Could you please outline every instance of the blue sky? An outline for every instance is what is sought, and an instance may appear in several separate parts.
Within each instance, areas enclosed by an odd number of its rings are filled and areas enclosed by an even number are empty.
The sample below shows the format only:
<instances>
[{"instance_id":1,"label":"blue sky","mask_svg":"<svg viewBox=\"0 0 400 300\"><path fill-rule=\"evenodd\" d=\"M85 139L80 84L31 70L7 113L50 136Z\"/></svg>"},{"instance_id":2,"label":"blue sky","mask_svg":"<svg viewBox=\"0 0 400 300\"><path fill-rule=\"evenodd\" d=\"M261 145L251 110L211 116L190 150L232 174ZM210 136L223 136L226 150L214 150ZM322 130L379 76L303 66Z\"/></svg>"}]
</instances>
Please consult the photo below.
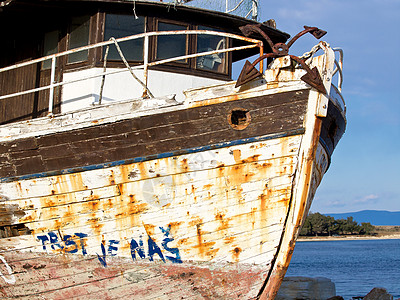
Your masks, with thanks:
<instances>
[{"instance_id":1,"label":"blue sky","mask_svg":"<svg viewBox=\"0 0 400 300\"><path fill-rule=\"evenodd\" d=\"M332 158L332 164L318 190L310 211L323 213L348 212L370 209L400 211L400 94L397 89L400 85L400 0L300 0L280 1L260 0L261 12L260 22L272 18L276 20L278 29L287 32L293 36L303 29L303 25L316 26L327 31L327 35L322 38L334 47L341 47L344 51L344 76L343 93L347 106L347 130L335 151ZM309 50L316 40L310 35L298 40L290 53L297 55Z\"/></svg>"}]
</instances>

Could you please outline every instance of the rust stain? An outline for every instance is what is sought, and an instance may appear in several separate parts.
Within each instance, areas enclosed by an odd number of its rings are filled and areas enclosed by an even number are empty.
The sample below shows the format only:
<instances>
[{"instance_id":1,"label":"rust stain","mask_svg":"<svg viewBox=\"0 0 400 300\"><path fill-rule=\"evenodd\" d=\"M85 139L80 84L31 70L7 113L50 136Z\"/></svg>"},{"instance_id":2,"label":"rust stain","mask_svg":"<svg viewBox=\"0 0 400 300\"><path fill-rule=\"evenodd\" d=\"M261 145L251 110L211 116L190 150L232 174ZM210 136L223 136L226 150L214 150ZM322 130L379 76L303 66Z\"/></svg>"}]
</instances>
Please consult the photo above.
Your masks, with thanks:
<instances>
[{"instance_id":1,"label":"rust stain","mask_svg":"<svg viewBox=\"0 0 400 300\"><path fill-rule=\"evenodd\" d=\"M34 211L29 215L21 218L20 221L25 223L26 222L32 222L36 220L37 220L38 216L37 217L37 213L38 212Z\"/></svg>"},{"instance_id":2,"label":"rust stain","mask_svg":"<svg viewBox=\"0 0 400 300\"><path fill-rule=\"evenodd\" d=\"M206 106L214 104L222 103L231 101L235 101L241 99L242 97L241 97L237 93L233 94L228 96L224 96L208 100L197 101L192 103L190 103L190 108L198 107L202 106ZM203 93L204 91L205 93L209 90L208 89L204 89Z\"/></svg>"},{"instance_id":3,"label":"rust stain","mask_svg":"<svg viewBox=\"0 0 400 300\"><path fill-rule=\"evenodd\" d=\"M118 167L118 168L122 178L122 181L125 182L129 181L129 173L127 169L127 166L125 165L121 165L119 166Z\"/></svg>"},{"instance_id":4,"label":"rust stain","mask_svg":"<svg viewBox=\"0 0 400 300\"><path fill-rule=\"evenodd\" d=\"M95 217L91 219L88 219L87 222L89 224L93 231L95 236L100 236L102 232L102 228L103 228L105 224L100 221L99 218Z\"/></svg>"},{"instance_id":5,"label":"rust stain","mask_svg":"<svg viewBox=\"0 0 400 300\"><path fill-rule=\"evenodd\" d=\"M196 190L196 188L193 184L191 187L191 191L193 195L194 194Z\"/></svg>"},{"instance_id":6,"label":"rust stain","mask_svg":"<svg viewBox=\"0 0 400 300\"><path fill-rule=\"evenodd\" d=\"M72 189L76 191L81 190L86 190L87 188L88 187L84 185L81 173L76 173L69 175L67 182L68 181L69 181L72 187Z\"/></svg>"},{"instance_id":7,"label":"rust stain","mask_svg":"<svg viewBox=\"0 0 400 300\"><path fill-rule=\"evenodd\" d=\"M75 214L72 208L72 205L67 205L67 210L64 214L65 219L66 218L74 216Z\"/></svg>"},{"instance_id":8,"label":"rust stain","mask_svg":"<svg viewBox=\"0 0 400 300\"><path fill-rule=\"evenodd\" d=\"M121 252L125 253L129 251L130 251L130 241L125 237L123 237L121 241L119 249L121 250Z\"/></svg>"},{"instance_id":9,"label":"rust stain","mask_svg":"<svg viewBox=\"0 0 400 300\"><path fill-rule=\"evenodd\" d=\"M124 191L125 186L122 184L118 184L117 186L119 191L119 195L124 195L125 192Z\"/></svg>"},{"instance_id":10,"label":"rust stain","mask_svg":"<svg viewBox=\"0 0 400 300\"><path fill-rule=\"evenodd\" d=\"M261 213L261 219L260 221L264 224L268 221L267 218L267 201L271 192L271 190L266 186L263 191L263 193L259 195L258 199L260 200L260 207L259 209Z\"/></svg>"},{"instance_id":11,"label":"rust stain","mask_svg":"<svg viewBox=\"0 0 400 300\"><path fill-rule=\"evenodd\" d=\"M99 197L100 196L94 195L92 195L90 200L92 200L84 203L81 204L83 204L87 207L88 211L90 211L94 213L99 210L100 201L98 201Z\"/></svg>"},{"instance_id":12,"label":"rust stain","mask_svg":"<svg viewBox=\"0 0 400 300\"><path fill-rule=\"evenodd\" d=\"M108 176L109 180L109 184L111 185L115 185L115 178L113 170L110 170L110 173L112 173Z\"/></svg>"},{"instance_id":13,"label":"rust stain","mask_svg":"<svg viewBox=\"0 0 400 300\"><path fill-rule=\"evenodd\" d=\"M41 208L50 207L57 205L57 203L50 198L47 197L42 199L45 201L43 201L45 205L42 204Z\"/></svg>"},{"instance_id":14,"label":"rust stain","mask_svg":"<svg viewBox=\"0 0 400 300\"><path fill-rule=\"evenodd\" d=\"M232 256L232 260L236 262L239 262L239 256L242 251L243 250L239 247L235 247L235 248L231 250Z\"/></svg>"},{"instance_id":15,"label":"rust stain","mask_svg":"<svg viewBox=\"0 0 400 300\"><path fill-rule=\"evenodd\" d=\"M201 229L201 224L197 224L196 227L197 241L197 245L194 246L194 248L197 248L200 257L209 259L213 259L218 251L220 250L218 249L213 249L213 246L217 243L215 242L206 242L206 240L203 240L203 233Z\"/></svg>"},{"instance_id":16,"label":"rust stain","mask_svg":"<svg viewBox=\"0 0 400 300\"><path fill-rule=\"evenodd\" d=\"M155 232L155 225L149 224L143 224L143 225L148 236L154 236Z\"/></svg>"},{"instance_id":17,"label":"rust stain","mask_svg":"<svg viewBox=\"0 0 400 300\"><path fill-rule=\"evenodd\" d=\"M244 182L244 170L243 172L244 166L242 165L235 165L234 167L230 169L229 178L228 176L228 181L230 184L235 186L240 184Z\"/></svg>"},{"instance_id":18,"label":"rust stain","mask_svg":"<svg viewBox=\"0 0 400 300\"><path fill-rule=\"evenodd\" d=\"M203 239L203 235L204 233L201 228L203 221L200 217L195 217L189 222L189 226L195 226L196 228L196 238L197 244L193 246L193 248L198 250L198 252L199 256L203 258L212 259L216 254L219 250L220 249L215 249L211 248L215 245L215 242L207 242Z\"/></svg>"},{"instance_id":19,"label":"rust stain","mask_svg":"<svg viewBox=\"0 0 400 300\"><path fill-rule=\"evenodd\" d=\"M53 228L47 229L50 230L57 230L57 231L61 229L63 224L64 223L60 222L57 218L55 221L54 219L54 224Z\"/></svg>"},{"instance_id":20,"label":"rust stain","mask_svg":"<svg viewBox=\"0 0 400 300\"><path fill-rule=\"evenodd\" d=\"M167 225L169 226L171 231L173 235L177 234L180 226L181 226L183 222L171 222Z\"/></svg>"},{"instance_id":21,"label":"rust stain","mask_svg":"<svg viewBox=\"0 0 400 300\"><path fill-rule=\"evenodd\" d=\"M182 238L177 241L177 246L179 247L184 245L188 243L188 238Z\"/></svg>"},{"instance_id":22,"label":"rust stain","mask_svg":"<svg viewBox=\"0 0 400 300\"><path fill-rule=\"evenodd\" d=\"M17 185L17 189L18 191L20 196L22 197L23 193L23 191L21 183L18 181L17 180L16 187Z\"/></svg>"},{"instance_id":23,"label":"rust stain","mask_svg":"<svg viewBox=\"0 0 400 300\"><path fill-rule=\"evenodd\" d=\"M272 166L272 163L268 162L264 162L262 165L263 168L267 168Z\"/></svg>"},{"instance_id":24,"label":"rust stain","mask_svg":"<svg viewBox=\"0 0 400 300\"><path fill-rule=\"evenodd\" d=\"M235 237L231 236L227 237L224 238L224 243L226 244L230 244L234 242L235 241Z\"/></svg>"},{"instance_id":25,"label":"rust stain","mask_svg":"<svg viewBox=\"0 0 400 300\"><path fill-rule=\"evenodd\" d=\"M246 159L244 159L243 158L242 163L249 163L258 161L258 160L261 155L259 154L254 154L256 155L251 156Z\"/></svg>"},{"instance_id":26,"label":"rust stain","mask_svg":"<svg viewBox=\"0 0 400 300\"><path fill-rule=\"evenodd\" d=\"M232 151L232 154L236 163L239 164L242 162L241 159L241 151L240 149L236 149Z\"/></svg>"},{"instance_id":27,"label":"rust stain","mask_svg":"<svg viewBox=\"0 0 400 300\"><path fill-rule=\"evenodd\" d=\"M212 188L214 186L211 184L206 184L208 185L204 185L203 188L203 189L208 190Z\"/></svg>"},{"instance_id":28,"label":"rust stain","mask_svg":"<svg viewBox=\"0 0 400 300\"><path fill-rule=\"evenodd\" d=\"M229 223L231 219L230 218L226 218L226 215L224 213L220 212L219 211L216 215L215 213L215 220L218 221L219 221L219 225L216 231L225 230L231 227Z\"/></svg>"},{"instance_id":29,"label":"rust stain","mask_svg":"<svg viewBox=\"0 0 400 300\"><path fill-rule=\"evenodd\" d=\"M269 89L277 89L279 86L279 82L277 81L272 81L274 82L268 82L266 85L268 90Z\"/></svg>"},{"instance_id":30,"label":"rust stain","mask_svg":"<svg viewBox=\"0 0 400 300\"><path fill-rule=\"evenodd\" d=\"M110 197L108 200L107 198L107 200L103 202L102 206L104 210L108 210L112 208L114 206L113 201Z\"/></svg>"},{"instance_id":31,"label":"rust stain","mask_svg":"<svg viewBox=\"0 0 400 300\"><path fill-rule=\"evenodd\" d=\"M203 220L199 217L193 217L191 221L189 222L189 226L196 226L203 223Z\"/></svg>"},{"instance_id":32,"label":"rust stain","mask_svg":"<svg viewBox=\"0 0 400 300\"><path fill-rule=\"evenodd\" d=\"M137 166L140 172L140 176L141 178L145 178L148 177L148 171L144 163L142 162L141 162L137 164Z\"/></svg>"},{"instance_id":33,"label":"rust stain","mask_svg":"<svg viewBox=\"0 0 400 300\"><path fill-rule=\"evenodd\" d=\"M189 167L187 159L186 158L182 160L181 163L181 168L182 172L186 172L189 171Z\"/></svg>"},{"instance_id":34,"label":"rust stain","mask_svg":"<svg viewBox=\"0 0 400 300\"><path fill-rule=\"evenodd\" d=\"M134 227L135 226L139 226L141 223L141 213L145 212L148 208L150 206L146 203L142 203L137 200L136 199L134 195L130 194L129 197L129 202L127 206L128 210L127 211L128 217L129 215L130 226ZM124 206L123 208L122 206L122 210L125 210Z\"/></svg>"}]
</instances>

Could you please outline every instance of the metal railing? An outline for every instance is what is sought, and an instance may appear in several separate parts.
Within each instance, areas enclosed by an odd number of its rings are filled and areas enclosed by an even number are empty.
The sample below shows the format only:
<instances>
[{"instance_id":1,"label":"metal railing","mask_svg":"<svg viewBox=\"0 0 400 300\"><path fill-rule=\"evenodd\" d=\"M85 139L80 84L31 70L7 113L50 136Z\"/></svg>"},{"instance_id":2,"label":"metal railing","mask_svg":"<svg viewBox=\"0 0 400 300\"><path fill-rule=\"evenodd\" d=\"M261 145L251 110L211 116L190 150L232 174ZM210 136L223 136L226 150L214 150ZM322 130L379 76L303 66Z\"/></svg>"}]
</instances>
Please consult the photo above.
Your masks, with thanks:
<instances>
[{"instance_id":1,"label":"metal railing","mask_svg":"<svg viewBox=\"0 0 400 300\"><path fill-rule=\"evenodd\" d=\"M335 54L335 61L334 59L335 67L336 67L333 71L332 75L332 79L337 73L338 78L337 79L337 85L336 85L332 83L332 87L333 87L339 99L335 98L342 110L342 114L345 118L347 110L346 104L343 98L342 94L343 74L343 50L340 48L333 48L334 54L338 53L339 57L337 60Z\"/></svg>"},{"instance_id":2,"label":"metal railing","mask_svg":"<svg viewBox=\"0 0 400 300\"><path fill-rule=\"evenodd\" d=\"M0 69L0 73L40 63L47 60L51 60L50 84L45 86L26 90L6 95L0 96L0 100L6 99L33 93L49 89L49 114L51 114L53 108L54 90L57 87L90 79L118 73L130 71L133 76L143 86L145 94L151 97L152 95L147 86L148 80L148 73L149 67L168 63L181 60L215 54L244 50L258 47L261 55L263 55L263 43L259 40L228 33L206 30L183 30L181 31L172 31L150 32L138 34L116 39L112 37L110 40L65 51L40 58L21 63L6 67ZM103 72L94 75L86 76L72 80L57 82L55 81L56 73L56 62L60 57L79 52L115 44L118 50L118 43L132 40L144 38L143 60L143 64L139 65L131 66L127 63L121 51L119 51L121 58L125 62L126 69L122 69L107 71L103 69ZM249 45L240 46L201 52L154 61L149 62L149 51L150 37L161 35L205 35L220 36L226 38L230 38L243 41L250 43ZM142 69L144 70L143 82L132 71Z\"/></svg>"},{"instance_id":3,"label":"metal railing","mask_svg":"<svg viewBox=\"0 0 400 300\"><path fill-rule=\"evenodd\" d=\"M341 93L342 92L343 76L343 50L340 48L331 48L324 42L320 42L312 48L309 52L304 53L301 57L306 60L311 59L319 50L323 50L325 54L328 54L328 49L331 49L333 54L332 58L334 62L335 68L332 73L332 77L331 86L334 89L334 93L339 97L334 97L334 99L331 97L335 104L341 111L342 114L345 118L347 108L345 102ZM334 76L337 75L337 84L334 83ZM336 54L338 54L338 58L336 58Z\"/></svg>"},{"instance_id":4,"label":"metal railing","mask_svg":"<svg viewBox=\"0 0 400 300\"><path fill-rule=\"evenodd\" d=\"M338 76L338 82L337 87L340 92L341 92L342 88L343 78L343 50L340 48L333 48L333 50L334 52L339 54L339 61L338 59L337 61L335 57L335 63L336 68L333 72L332 76L333 76L337 73L339 73Z\"/></svg>"}]
</instances>

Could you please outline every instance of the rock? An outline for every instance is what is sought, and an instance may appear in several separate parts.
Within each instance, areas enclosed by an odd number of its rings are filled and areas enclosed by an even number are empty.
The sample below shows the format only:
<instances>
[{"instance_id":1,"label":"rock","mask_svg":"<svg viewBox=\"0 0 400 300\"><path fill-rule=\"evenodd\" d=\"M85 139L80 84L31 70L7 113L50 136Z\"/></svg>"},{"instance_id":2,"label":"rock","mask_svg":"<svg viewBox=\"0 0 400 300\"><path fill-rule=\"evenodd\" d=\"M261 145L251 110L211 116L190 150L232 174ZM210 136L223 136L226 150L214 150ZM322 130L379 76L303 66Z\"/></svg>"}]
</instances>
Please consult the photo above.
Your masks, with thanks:
<instances>
[{"instance_id":1,"label":"rock","mask_svg":"<svg viewBox=\"0 0 400 300\"><path fill-rule=\"evenodd\" d=\"M365 300L393 300L393 296L387 292L387 290L383 288L374 288L362 299Z\"/></svg>"},{"instance_id":2,"label":"rock","mask_svg":"<svg viewBox=\"0 0 400 300\"><path fill-rule=\"evenodd\" d=\"M340 296L336 296L332 297L327 299L328 300L344 300L344 298Z\"/></svg>"},{"instance_id":3,"label":"rock","mask_svg":"<svg viewBox=\"0 0 400 300\"><path fill-rule=\"evenodd\" d=\"M336 294L335 285L330 279L322 277L313 278L305 277L293 276L295 277L285 277L283 281L279 291L275 299L278 300L297 300L301 299L314 300L326 300L335 296ZM340 298L334 298L332 300L337 300Z\"/></svg>"}]
</instances>

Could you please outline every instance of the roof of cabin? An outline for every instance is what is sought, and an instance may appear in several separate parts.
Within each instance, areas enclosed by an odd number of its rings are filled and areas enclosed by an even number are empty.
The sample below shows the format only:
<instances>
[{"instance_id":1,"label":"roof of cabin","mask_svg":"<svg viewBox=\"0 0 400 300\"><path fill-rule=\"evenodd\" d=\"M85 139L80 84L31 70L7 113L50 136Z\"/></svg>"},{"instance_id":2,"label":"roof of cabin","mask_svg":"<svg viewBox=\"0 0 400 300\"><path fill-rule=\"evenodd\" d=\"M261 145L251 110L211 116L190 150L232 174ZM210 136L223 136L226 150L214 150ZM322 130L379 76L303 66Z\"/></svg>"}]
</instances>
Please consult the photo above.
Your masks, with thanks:
<instances>
[{"instance_id":1,"label":"roof of cabin","mask_svg":"<svg viewBox=\"0 0 400 300\"><path fill-rule=\"evenodd\" d=\"M53 9L56 11L67 7L71 8L78 5L81 10L83 7L90 8L95 7L104 11L111 9L120 9L132 12L134 5L137 13L146 15L150 14L153 15L157 14L179 19L185 18L188 21L204 23L205 26L216 26L225 30L231 33L242 35L239 29L239 27L249 24L259 24L264 31L266 32L273 42L285 42L291 36L286 33L269 26L265 23L261 23L241 17L216 11L213 11L180 4L174 5L174 4L157 1L139 0L45 0L4 0L0 2L0 14L20 14L27 13L32 14L44 10ZM252 38L264 40L259 34L253 34ZM263 44L267 47L267 42Z\"/></svg>"}]
</instances>

